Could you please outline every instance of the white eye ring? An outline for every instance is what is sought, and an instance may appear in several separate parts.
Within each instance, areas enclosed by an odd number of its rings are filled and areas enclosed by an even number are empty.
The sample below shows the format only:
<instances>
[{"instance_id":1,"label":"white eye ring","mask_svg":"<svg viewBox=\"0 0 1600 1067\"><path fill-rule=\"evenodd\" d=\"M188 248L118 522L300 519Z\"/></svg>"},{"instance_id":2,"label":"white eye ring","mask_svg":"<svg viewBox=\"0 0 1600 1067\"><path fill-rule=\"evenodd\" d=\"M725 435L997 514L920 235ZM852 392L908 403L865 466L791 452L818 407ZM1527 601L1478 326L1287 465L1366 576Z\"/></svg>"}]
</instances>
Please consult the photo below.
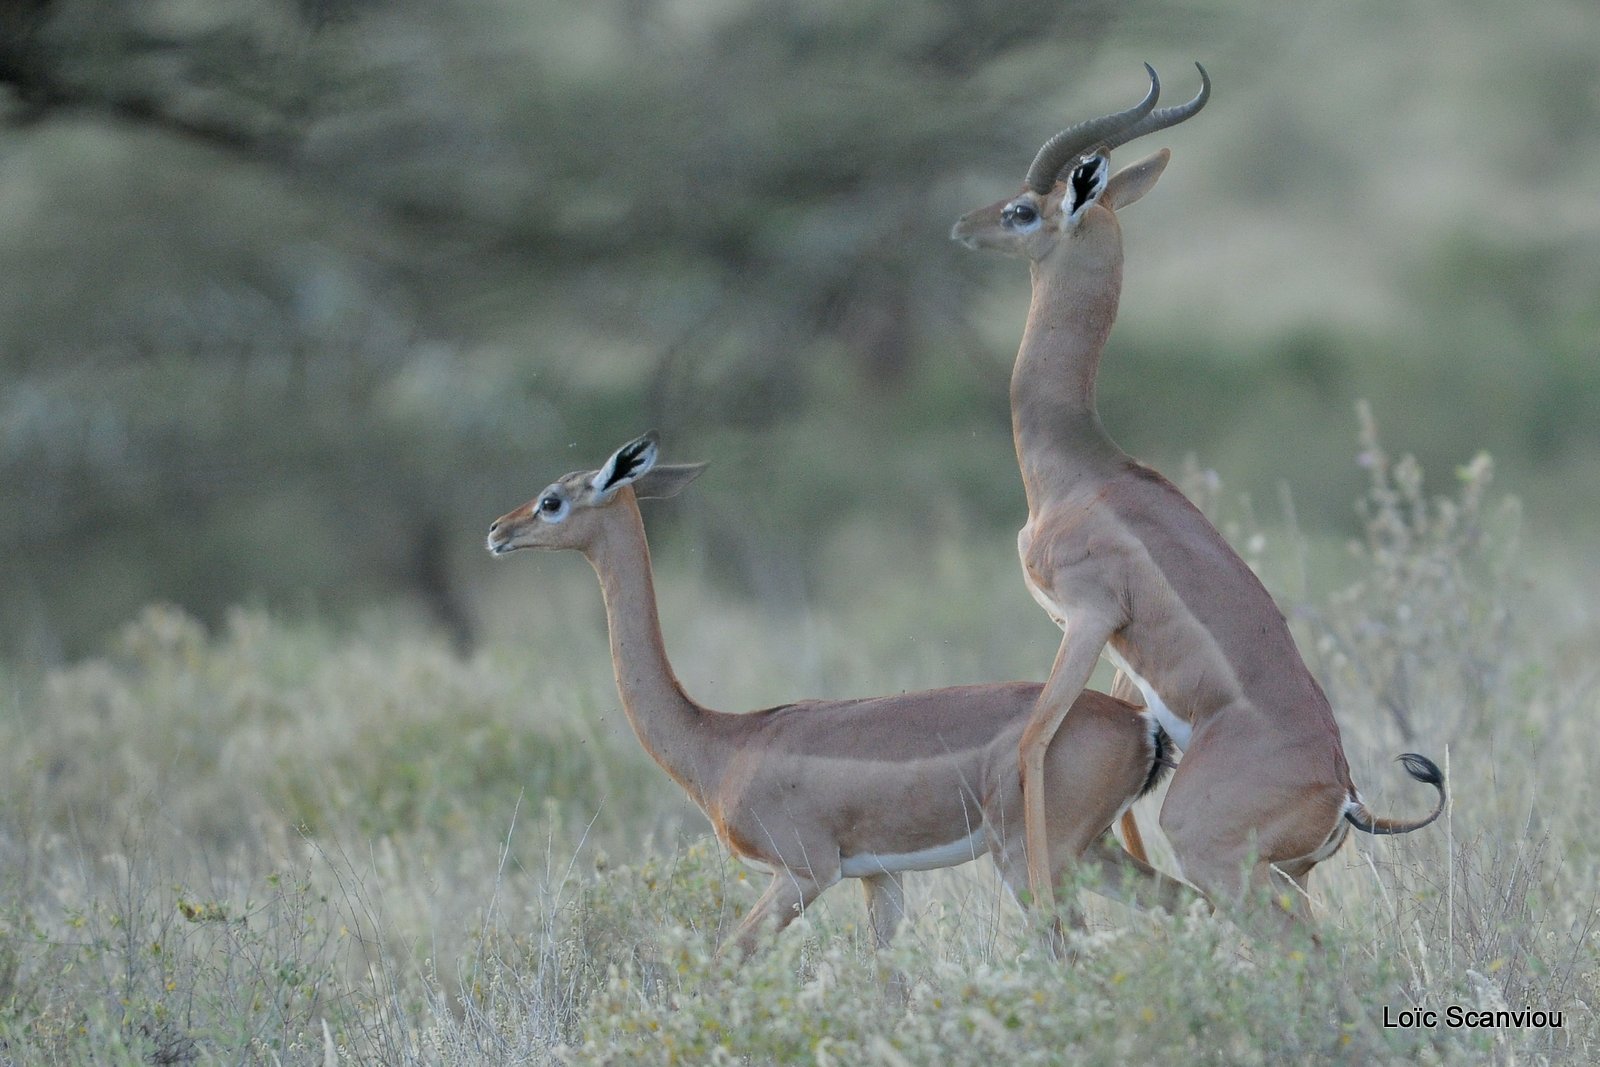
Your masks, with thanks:
<instances>
[{"instance_id":1,"label":"white eye ring","mask_svg":"<svg viewBox=\"0 0 1600 1067\"><path fill-rule=\"evenodd\" d=\"M543 521L553 525L559 523L564 520L570 510L567 501L553 494L547 494L539 500L538 513Z\"/></svg>"},{"instance_id":2,"label":"white eye ring","mask_svg":"<svg viewBox=\"0 0 1600 1067\"><path fill-rule=\"evenodd\" d=\"M1001 212L1002 221L1008 228L1020 233L1028 233L1038 228L1041 222L1040 214L1032 204L1026 201L1019 201L1007 205Z\"/></svg>"}]
</instances>

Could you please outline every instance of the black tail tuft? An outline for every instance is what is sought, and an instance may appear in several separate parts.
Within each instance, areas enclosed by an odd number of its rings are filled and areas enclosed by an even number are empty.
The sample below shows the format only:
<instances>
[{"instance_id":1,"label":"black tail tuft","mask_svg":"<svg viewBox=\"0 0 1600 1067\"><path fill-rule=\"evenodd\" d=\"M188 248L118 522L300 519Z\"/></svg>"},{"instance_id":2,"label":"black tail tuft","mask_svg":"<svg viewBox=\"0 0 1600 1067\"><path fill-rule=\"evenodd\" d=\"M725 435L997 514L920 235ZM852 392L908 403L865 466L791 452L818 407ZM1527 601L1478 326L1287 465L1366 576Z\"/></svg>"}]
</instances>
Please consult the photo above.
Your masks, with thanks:
<instances>
[{"instance_id":1,"label":"black tail tuft","mask_svg":"<svg viewBox=\"0 0 1600 1067\"><path fill-rule=\"evenodd\" d=\"M1443 775L1439 767L1432 761L1426 757L1416 753L1402 753L1395 761L1401 763L1406 772L1417 781L1437 787L1443 786Z\"/></svg>"},{"instance_id":2,"label":"black tail tuft","mask_svg":"<svg viewBox=\"0 0 1600 1067\"><path fill-rule=\"evenodd\" d=\"M1404 753L1396 759L1413 779L1433 787L1438 792L1436 806L1430 814L1419 820L1408 821L1374 816L1353 793L1344 815L1345 819L1358 829L1370 834L1402 834L1424 827L1438 818L1445 808L1447 798L1443 775L1438 766L1426 757L1415 753Z\"/></svg>"},{"instance_id":3,"label":"black tail tuft","mask_svg":"<svg viewBox=\"0 0 1600 1067\"><path fill-rule=\"evenodd\" d=\"M1158 723L1154 723L1151 738L1154 751L1150 770L1138 796L1142 798L1155 789L1166 775L1175 765L1171 753L1171 742L1169 737Z\"/></svg>"}]
</instances>

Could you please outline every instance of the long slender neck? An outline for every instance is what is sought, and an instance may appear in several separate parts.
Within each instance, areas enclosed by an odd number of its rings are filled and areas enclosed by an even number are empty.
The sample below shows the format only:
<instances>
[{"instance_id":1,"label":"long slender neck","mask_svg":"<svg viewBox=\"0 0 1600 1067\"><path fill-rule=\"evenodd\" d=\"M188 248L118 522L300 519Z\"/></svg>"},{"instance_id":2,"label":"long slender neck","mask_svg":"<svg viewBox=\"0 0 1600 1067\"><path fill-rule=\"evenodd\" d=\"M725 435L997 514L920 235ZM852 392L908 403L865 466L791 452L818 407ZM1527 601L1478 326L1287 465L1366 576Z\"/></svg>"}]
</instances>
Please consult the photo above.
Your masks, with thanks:
<instances>
[{"instance_id":1,"label":"long slender neck","mask_svg":"<svg viewBox=\"0 0 1600 1067\"><path fill-rule=\"evenodd\" d=\"M1028 318L1010 386L1014 440L1031 512L1044 496L1069 491L1073 484L1124 455L1102 428L1096 408L1096 382L1102 351L1115 319L1120 294L1122 260L1120 247L1093 271L1071 261L1032 263L1032 295Z\"/></svg>"},{"instance_id":2,"label":"long slender neck","mask_svg":"<svg viewBox=\"0 0 1600 1067\"><path fill-rule=\"evenodd\" d=\"M624 497L612 503L600 536L583 552L601 581L608 624L615 678L626 715L645 751L702 806L727 756L712 723L717 714L699 706L685 692L669 663L660 628L648 547L642 519L630 488L620 490Z\"/></svg>"}]
</instances>

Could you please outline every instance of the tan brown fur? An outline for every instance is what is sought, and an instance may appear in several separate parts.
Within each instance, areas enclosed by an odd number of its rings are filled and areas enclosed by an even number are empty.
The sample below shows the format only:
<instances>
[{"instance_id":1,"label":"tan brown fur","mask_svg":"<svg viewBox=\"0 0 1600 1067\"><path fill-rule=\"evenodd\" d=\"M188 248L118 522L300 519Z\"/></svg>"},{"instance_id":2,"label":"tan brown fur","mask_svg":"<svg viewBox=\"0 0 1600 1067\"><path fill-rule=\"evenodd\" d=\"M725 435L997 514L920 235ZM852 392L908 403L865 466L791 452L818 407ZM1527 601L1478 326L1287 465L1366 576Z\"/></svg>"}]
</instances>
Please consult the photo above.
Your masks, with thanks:
<instances>
[{"instance_id":1,"label":"tan brown fur","mask_svg":"<svg viewBox=\"0 0 1600 1067\"><path fill-rule=\"evenodd\" d=\"M1031 260L1032 300L1011 384L1013 433L1029 511L1017 545L1026 583L1066 633L1055 664L1023 737L1020 751L1030 846L1048 837L1050 773L1043 757L1057 731L1072 724L1076 699L1108 644L1192 732L1159 817L1187 878L1217 900L1238 900L1248 887L1267 886L1274 866L1302 887L1311 868L1342 840L1345 815L1358 801L1329 703L1296 649L1284 617L1262 584L1205 517L1169 481L1130 458L1105 432L1096 410L1095 386L1101 355L1116 314L1122 279L1122 241L1115 209L1139 199L1154 183L1169 158L1164 150L1109 178L1104 193L1071 224L1061 206L1066 181L1042 198L1029 190L962 218L952 235L974 247L999 249ZM1042 223L1025 234L1004 219L1003 208L1025 201L1037 209ZM1428 818L1405 824L1367 818L1381 832L1402 832L1431 822L1445 804L1442 783L1437 806ZM1048 902L1051 882L1042 864L1029 865L1034 896Z\"/></svg>"},{"instance_id":2,"label":"tan brown fur","mask_svg":"<svg viewBox=\"0 0 1600 1067\"><path fill-rule=\"evenodd\" d=\"M495 522L489 542L497 554L524 547L577 548L595 568L603 587L616 677L625 712L645 750L702 807L719 839L735 855L773 869L772 882L731 939L742 952L753 948L764 925L784 926L860 857L902 855L948 845L978 831L969 856L950 857L951 864L988 852L1014 893L1026 891L1022 796L1016 751L1042 686L1023 682L959 687L855 700L809 701L739 715L707 710L686 695L668 663L658 621L645 532L632 486L624 485L607 499L583 505L588 473L563 479L573 504L565 520L553 526L539 519L538 499ZM1119 892L1128 871L1144 882L1144 898L1171 907L1185 898L1183 886L1102 842L1113 821L1148 785L1156 757L1151 720L1123 701L1088 690L1076 696L1071 723L1047 749L1050 874L1058 881L1075 862L1089 862L1107 892ZM879 944L892 936L901 904L900 870L861 873Z\"/></svg>"}]
</instances>

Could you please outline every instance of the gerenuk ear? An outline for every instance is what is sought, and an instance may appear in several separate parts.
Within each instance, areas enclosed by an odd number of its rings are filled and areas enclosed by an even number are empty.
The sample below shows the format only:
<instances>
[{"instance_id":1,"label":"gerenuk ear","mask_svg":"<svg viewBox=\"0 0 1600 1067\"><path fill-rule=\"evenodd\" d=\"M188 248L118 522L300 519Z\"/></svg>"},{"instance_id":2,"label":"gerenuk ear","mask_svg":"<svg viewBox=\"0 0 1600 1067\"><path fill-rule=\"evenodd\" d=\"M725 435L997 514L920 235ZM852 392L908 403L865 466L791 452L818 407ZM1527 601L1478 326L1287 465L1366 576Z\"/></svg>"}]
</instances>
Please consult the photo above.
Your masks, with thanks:
<instances>
[{"instance_id":1,"label":"gerenuk ear","mask_svg":"<svg viewBox=\"0 0 1600 1067\"><path fill-rule=\"evenodd\" d=\"M602 499L609 496L622 486L633 482L650 471L658 456L658 435L653 430L620 447L595 474L590 482L591 489Z\"/></svg>"},{"instance_id":2,"label":"gerenuk ear","mask_svg":"<svg viewBox=\"0 0 1600 1067\"><path fill-rule=\"evenodd\" d=\"M1097 154L1076 165L1069 174L1067 182L1068 187L1064 196L1063 209L1067 216L1069 225L1076 223L1086 208L1101 197L1106 187L1109 170L1109 161L1107 157Z\"/></svg>"},{"instance_id":3,"label":"gerenuk ear","mask_svg":"<svg viewBox=\"0 0 1600 1067\"><path fill-rule=\"evenodd\" d=\"M706 469L707 463L658 465L634 482L634 494L641 499L663 499L677 495Z\"/></svg>"},{"instance_id":4,"label":"gerenuk ear","mask_svg":"<svg viewBox=\"0 0 1600 1067\"><path fill-rule=\"evenodd\" d=\"M1109 180L1102 198L1115 211L1138 201L1154 186L1170 159L1170 150L1162 149L1150 156L1121 170Z\"/></svg>"}]
</instances>

